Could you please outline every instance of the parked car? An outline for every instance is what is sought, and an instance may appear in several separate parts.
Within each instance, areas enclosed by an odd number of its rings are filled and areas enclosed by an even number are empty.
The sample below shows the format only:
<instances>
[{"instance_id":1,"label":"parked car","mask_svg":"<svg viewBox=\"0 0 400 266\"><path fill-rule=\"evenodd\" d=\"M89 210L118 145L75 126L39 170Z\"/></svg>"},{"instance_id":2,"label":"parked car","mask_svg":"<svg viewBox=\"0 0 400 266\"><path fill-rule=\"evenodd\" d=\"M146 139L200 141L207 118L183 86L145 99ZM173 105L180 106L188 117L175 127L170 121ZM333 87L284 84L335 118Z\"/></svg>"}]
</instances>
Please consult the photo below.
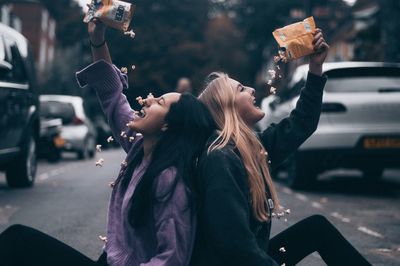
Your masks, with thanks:
<instances>
[{"instance_id":1,"label":"parked car","mask_svg":"<svg viewBox=\"0 0 400 266\"><path fill-rule=\"evenodd\" d=\"M324 72L328 77L324 92L321 116L317 130L313 134L286 163L289 185L293 187L306 187L314 183L318 174L328 169L343 168L361 169L365 178L375 181L381 177L385 168L400 168L400 64L365 62L343 62L341 63L324 63ZM280 91L264 110L266 114L265 122L260 128L266 128L269 124L278 122L289 115L296 105L301 88L305 85L308 70L308 66L304 65L297 68L287 88Z\"/></svg>"},{"instance_id":2,"label":"parked car","mask_svg":"<svg viewBox=\"0 0 400 266\"><path fill-rule=\"evenodd\" d=\"M41 109L41 116L45 118L61 118L62 122L61 137L65 142L61 150L65 151L76 152L79 159L93 158L96 150L96 132L92 123L85 113L83 105L83 99L77 96L57 95L40 95Z\"/></svg>"},{"instance_id":3,"label":"parked car","mask_svg":"<svg viewBox=\"0 0 400 266\"><path fill-rule=\"evenodd\" d=\"M38 143L38 157L45 158L50 162L58 162L61 158L61 154L62 148L65 144L65 140L61 136L62 125L62 121L60 118L50 119L45 118L41 117L40 122L40 135Z\"/></svg>"},{"instance_id":4,"label":"parked car","mask_svg":"<svg viewBox=\"0 0 400 266\"><path fill-rule=\"evenodd\" d=\"M11 187L25 187L32 186L35 180L37 164L36 155L36 145L39 134L39 104L37 91L36 78L32 54L27 39L19 33L6 25L0 23L0 170L5 170L7 183Z\"/></svg>"}]
</instances>

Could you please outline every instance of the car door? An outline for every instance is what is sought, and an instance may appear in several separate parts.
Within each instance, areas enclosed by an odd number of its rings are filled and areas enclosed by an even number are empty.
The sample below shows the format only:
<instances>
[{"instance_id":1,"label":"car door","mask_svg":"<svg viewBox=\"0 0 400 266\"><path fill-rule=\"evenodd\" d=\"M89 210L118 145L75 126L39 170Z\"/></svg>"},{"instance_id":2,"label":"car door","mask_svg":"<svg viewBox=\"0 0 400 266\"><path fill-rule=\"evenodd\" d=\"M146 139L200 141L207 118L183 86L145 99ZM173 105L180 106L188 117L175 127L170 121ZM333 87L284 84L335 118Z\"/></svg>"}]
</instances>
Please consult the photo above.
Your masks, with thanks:
<instances>
[{"instance_id":1,"label":"car door","mask_svg":"<svg viewBox=\"0 0 400 266\"><path fill-rule=\"evenodd\" d=\"M2 37L2 41L4 49L4 59L3 61L11 66L11 71L3 72L0 82L0 99L1 103L0 112L1 116L0 123L1 132L0 133L0 149L5 149L11 151L17 148L20 143L23 132L26 128L26 127L30 105L29 87L25 67L16 42L11 36L3 35Z\"/></svg>"}]
</instances>

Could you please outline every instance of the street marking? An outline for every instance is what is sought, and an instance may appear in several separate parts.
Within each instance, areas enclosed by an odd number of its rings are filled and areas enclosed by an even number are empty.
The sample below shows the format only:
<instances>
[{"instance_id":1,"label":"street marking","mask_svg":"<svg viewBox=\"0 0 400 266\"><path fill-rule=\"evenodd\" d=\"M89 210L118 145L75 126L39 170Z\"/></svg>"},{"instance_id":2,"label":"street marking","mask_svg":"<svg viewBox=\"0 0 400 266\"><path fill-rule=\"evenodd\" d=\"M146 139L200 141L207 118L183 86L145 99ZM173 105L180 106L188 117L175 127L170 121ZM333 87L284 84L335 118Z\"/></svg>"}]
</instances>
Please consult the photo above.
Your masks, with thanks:
<instances>
[{"instance_id":1,"label":"street marking","mask_svg":"<svg viewBox=\"0 0 400 266\"><path fill-rule=\"evenodd\" d=\"M362 232L375 237L380 238L384 238L384 236L379 233L367 228L368 227L359 226L357 229Z\"/></svg>"},{"instance_id":2,"label":"street marking","mask_svg":"<svg viewBox=\"0 0 400 266\"><path fill-rule=\"evenodd\" d=\"M19 208L18 207L14 207L10 205L6 205L4 208L0 207L0 224L4 225L8 224L9 220L9 219L13 214L19 210Z\"/></svg>"},{"instance_id":3,"label":"street marking","mask_svg":"<svg viewBox=\"0 0 400 266\"><path fill-rule=\"evenodd\" d=\"M343 216L340 213L334 212L330 214L331 216L336 218L343 222L348 223L350 223L351 220L350 219Z\"/></svg>"},{"instance_id":4,"label":"street marking","mask_svg":"<svg viewBox=\"0 0 400 266\"><path fill-rule=\"evenodd\" d=\"M47 173L43 173L39 175L38 180L41 181L45 180L49 178L49 175Z\"/></svg>"},{"instance_id":5,"label":"street marking","mask_svg":"<svg viewBox=\"0 0 400 266\"><path fill-rule=\"evenodd\" d=\"M311 205L312 205L312 207L319 209L323 209L323 208L322 204L321 204L317 202L315 202L313 201Z\"/></svg>"},{"instance_id":6,"label":"street marking","mask_svg":"<svg viewBox=\"0 0 400 266\"><path fill-rule=\"evenodd\" d=\"M376 251L384 253L388 253L393 251L392 250L387 248L380 248L376 249Z\"/></svg>"},{"instance_id":7,"label":"street marking","mask_svg":"<svg viewBox=\"0 0 400 266\"><path fill-rule=\"evenodd\" d=\"M303 201L307 201L308 199L305 195L298 193L296 193L295 196L296 198Z\"/></svg>"},{"instance_id":8,"label":"street marking","mask_svg":"<svg viewBox=\"0 0 400 266\"><path fill-rule=\"evenodd\" d=\"M284 187L283 189L282 187L282 192L288 194L289 195L293 194L293 191L290 189L286 187Z\"/></svg>"}]
</instances>

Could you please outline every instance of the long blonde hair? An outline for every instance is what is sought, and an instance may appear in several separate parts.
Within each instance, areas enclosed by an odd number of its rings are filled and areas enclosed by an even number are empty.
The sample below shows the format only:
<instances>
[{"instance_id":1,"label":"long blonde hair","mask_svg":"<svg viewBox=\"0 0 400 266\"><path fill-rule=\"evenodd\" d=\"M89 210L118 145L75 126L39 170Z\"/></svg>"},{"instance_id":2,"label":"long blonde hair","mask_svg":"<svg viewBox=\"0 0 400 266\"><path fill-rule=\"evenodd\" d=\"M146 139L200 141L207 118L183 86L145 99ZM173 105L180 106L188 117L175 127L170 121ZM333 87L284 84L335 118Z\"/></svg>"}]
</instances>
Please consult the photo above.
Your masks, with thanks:
<instances>
[{"instance_id":1,"label":"long blonde hair","mask_svg":"<svg viewBox=\"0 0 400 266\"><path fill-rule=\"evenodd\" d=\"M228 74L217 72L213 72L207 77L205 88L198 98L209 108L213 117L220 132L218 136L208 148L208 153L213 150L222 148L227 145L230 140L233 141L240 154L247 173L253 212L258 221L268 221L267 201L265 183L268 187L275 205L274 210L279 209L279 202L275 188L268 170L266 152L263 146L251 128L248 127L235 108L235 98L237 93L237 89L230 85Z\"/></svg>"}]
</instances>

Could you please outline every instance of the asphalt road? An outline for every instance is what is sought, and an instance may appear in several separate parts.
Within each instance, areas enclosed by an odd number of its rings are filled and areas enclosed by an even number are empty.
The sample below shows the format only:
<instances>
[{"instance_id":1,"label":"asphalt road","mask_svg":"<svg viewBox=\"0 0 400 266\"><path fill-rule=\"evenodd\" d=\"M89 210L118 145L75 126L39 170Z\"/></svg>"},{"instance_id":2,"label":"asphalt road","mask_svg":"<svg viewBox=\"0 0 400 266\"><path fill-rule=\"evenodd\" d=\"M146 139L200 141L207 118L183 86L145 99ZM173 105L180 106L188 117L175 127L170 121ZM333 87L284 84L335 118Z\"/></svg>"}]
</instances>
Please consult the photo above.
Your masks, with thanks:
<instances>
[{"instance_id":1,"label":"asphalt road","mask_svg":"<svg viewBox=\"0 0 400 266\"><path fill-rule=\"evenodd\" d=\"M107 183L113 180L119 169L120 162L125 158L122 149L104 151L94 159L79 161L68 155L60 162L56 164L50 164L44 161L40 162L35 187L28 189L9 189L6 184L3 173L0 173L0 233L11 224L17 223L31 226L51 235L70 245L93 259L97 259L101 252L103 242L99 239L99 235L105 235L107 207L111 190ZM278 192L283 206L291 209L291 214L287 218L287 222L283 219L273 221L272 236L300 220L312 214L322 214L327 217L352 244L374 265L400 265L400 171L388 170L381 182L373 186L366 184L357 172L347 172L337 171L323 175L318 187L312 191L294 191L286 187L283 181L276 182ZM299 265L325 265L315 252L302 261ZM101 157L105 160L103 167L95 166L95 161Z\"/></svg>"}]
</instances>

